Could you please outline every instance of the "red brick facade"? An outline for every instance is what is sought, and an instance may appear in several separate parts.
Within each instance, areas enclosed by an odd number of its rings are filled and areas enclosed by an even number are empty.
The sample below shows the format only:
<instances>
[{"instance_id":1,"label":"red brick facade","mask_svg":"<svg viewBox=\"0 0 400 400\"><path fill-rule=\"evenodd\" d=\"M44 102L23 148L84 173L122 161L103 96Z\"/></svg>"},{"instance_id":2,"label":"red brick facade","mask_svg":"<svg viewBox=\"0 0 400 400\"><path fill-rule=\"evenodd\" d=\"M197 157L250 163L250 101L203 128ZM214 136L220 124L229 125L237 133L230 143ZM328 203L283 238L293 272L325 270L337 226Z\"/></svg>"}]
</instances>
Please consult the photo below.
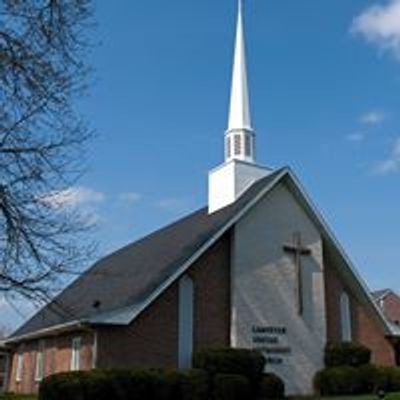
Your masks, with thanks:
<instances>
[{"instance_id":1,"label":"red brick facade","mask_svg":"<svg viewBox=\"0 0 400 400\"><path fill-rule=\"evenodd\" d=\"M117 367L121 368L136 367L169 367L176 366L177 359L178 309L178 295L177 284L174 284L130 325L126 327L104 327L98 329L98 344L97 367L102 368L113 368Z\"/></svg>"},{"instance_id":2,"label":"red brick facade","mask_svg":"<svg viewBox=\"0 0 400 400\"><path fill-rule=\"evenodd\" d=\"M178 285L176 282L168 289L128 327L103 328L98 330L98 367L177 367L178 341ZM189 274L193 280L194 286L194 350L206 346L229 346L230 326L230 236L226 235L209 249L189 270Z\"/></svg>"},{"instance_id":3,"label":"red brick facade","mask_svg":"<svg viewBox=\"0 0 400 400\"><path fill-rule=\"evenodd\" d=\"M80 364L80 369L87 370L92 367L92 355L93 341L94 337L92 333L82 332L74 332L74 333L52 337L42 339L44 344L43 353L43 377L59 372L70 370L71 354L71 347L72 339L76 337L81 337ZM16 348L11 357L8 386L8 391L16 393L33 393L37 391L39 383L35 379L36 356L39 344L39 341L34 341L26 342ZM21 381L17 382L16 369L17 371L17 358L20 351L23 351L23 364Z\"/></svg>"},{"instance_id":4,"label":"red brick facade","mask_svg":"<svg viewBox=\"0 0 400 400\"><path fill-rule=\"evenodd\" d=\"M328 340L333 341L341 341L341 320L340 297L344 290L349 295L350 299L353 341L360 343L368 347L372 352L372 362L378 365L395 365L395 354L393 346L385 336L384 330L378 321L371 304L361 303L356 297L346 284L344 279L333 266L328 257L325 257L325 278L326 292L327 324Z\"/></svg>"},{"instance_id":5,"label":"red brick facade","mask_svg":"<svg viewBox=\"0 0 400 400\"><path fill-rule=\"evenodd\" d=\"M381 308L384 314L388 320L398 325L400 324L400 298L395 292L389 291L381 300L377 302Z\"/></svg>"}]
</instances>

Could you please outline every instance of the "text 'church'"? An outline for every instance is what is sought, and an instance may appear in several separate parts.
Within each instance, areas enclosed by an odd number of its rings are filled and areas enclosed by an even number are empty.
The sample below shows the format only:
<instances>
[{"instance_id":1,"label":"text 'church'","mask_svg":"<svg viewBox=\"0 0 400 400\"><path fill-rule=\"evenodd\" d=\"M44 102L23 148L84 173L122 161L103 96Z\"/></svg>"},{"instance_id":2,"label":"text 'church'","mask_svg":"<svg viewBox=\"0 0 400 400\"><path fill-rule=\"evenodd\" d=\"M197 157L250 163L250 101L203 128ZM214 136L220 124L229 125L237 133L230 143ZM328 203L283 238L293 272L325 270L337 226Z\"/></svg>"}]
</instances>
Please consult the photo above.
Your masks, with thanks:
<instances>
[{"instance_id":1,"label":"text 'church'","mask_svg":"<svg viewBox=\"0 0 400 400\"><path fill-rule=\"evenodd\" d=\"M371 348L373 362L383 365L396 364L398 328L387 320L372 299L367 287L303 188L293 171L288 167L273 169L258 165L255 160L256 136L251 124L247 82L244 33L241 7L239 3L229 120L224 139L225 162L209 172L209 197L207 206L100 260L57 297L56 301L43 308L9 338L6 343L10 353L6 389L18 393L34 393L43 377L62 371L98 368L165 367L189 368L193 352L204 347L227 346L259 349L266 358L266 368L284 379L289 394L307 394L312 392L312 379L316 371L323 369L323 351L327 341L355 341Z\"/></svg>"}]
</instances>

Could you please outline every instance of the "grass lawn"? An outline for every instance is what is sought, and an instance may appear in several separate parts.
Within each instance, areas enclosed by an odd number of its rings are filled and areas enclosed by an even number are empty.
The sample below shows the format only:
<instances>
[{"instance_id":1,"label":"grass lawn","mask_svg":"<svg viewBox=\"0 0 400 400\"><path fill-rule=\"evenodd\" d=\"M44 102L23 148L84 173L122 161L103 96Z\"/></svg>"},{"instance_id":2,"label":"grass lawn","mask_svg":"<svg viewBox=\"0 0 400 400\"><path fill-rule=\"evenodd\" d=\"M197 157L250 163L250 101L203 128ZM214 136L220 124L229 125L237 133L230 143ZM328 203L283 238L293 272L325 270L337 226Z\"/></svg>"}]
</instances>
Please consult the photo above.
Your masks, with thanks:
<instances>
[{"instance_id":1,"label":"grass lawn","mask_svg":"<svg viewBox=\"0 0 400 400\"><path fill-rule=\"evenodd\" d=\"M331 397L307 397L293 398L290 400L376 400L378 399L376 395L366 395L364 396L353 396ZM385 400L400 400L400 393L395 394L395 393L391 394L388 394L385 398Z\"/></svg>"},{"instance_id":2,"label":"grass lawn","mask_svg":"<svg viewBox=\"0 0 400 400\"><path fill-rule=\"evenodd\" d=\"M365 396L353 396L331 397L300 397L292 398L289 400L377 400L377 396L373 395L367 395ZM0 400L37 400L37 396L7 395L0 395ZM385 400L400 400L400 393L395 394L388 394L385 398Z\"/></svg>"}]
</instances>

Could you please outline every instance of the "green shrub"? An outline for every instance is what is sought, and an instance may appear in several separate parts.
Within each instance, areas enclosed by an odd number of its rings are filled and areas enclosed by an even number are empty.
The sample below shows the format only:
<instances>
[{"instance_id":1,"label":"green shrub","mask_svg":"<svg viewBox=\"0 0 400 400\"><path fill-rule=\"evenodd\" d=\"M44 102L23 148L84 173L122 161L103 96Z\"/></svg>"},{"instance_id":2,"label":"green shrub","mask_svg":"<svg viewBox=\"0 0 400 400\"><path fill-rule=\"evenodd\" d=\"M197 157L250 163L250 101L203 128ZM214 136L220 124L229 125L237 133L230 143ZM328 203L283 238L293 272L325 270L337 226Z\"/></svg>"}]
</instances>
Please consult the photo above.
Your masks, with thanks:
<instances>
[{"instance_id":1,"label":"green shrub","mask_svg":"<svg viewBox=\"0 0 400 400\"><path fill-rule=\"evenodd\" d=\"M375 393L380 388L381 374L380 368L373 365L363 365L357 369L358 373L358 394L366 394Z\"/></svg>"},{"instance_id":2,"label":"green shrub","mask_svg":"<svg viewBox=\"0 0 400 400\"><path fill-rule=\"evenodd\" d=\"M216 374L214 377L213 388L214 386L214 393L213 400L249 400L251 397L251 392L250 381L246 377L242 375L228 374Z\"/></svg>"},{"instance_id":3,"label":"green shrub","mask_svg":"<svg viewBox=\"0 0 400 400\"><path fill-rule=\"evenodd\" d=\"M81 372L72 372L70 373L62 373L54 375L48 377L43 380L40 386L39 393L39 400L84 400L84 394L80 391L76 390L82 386L85 374Z\"/></svg>"},{"instance_id":4,"label":"green shrub","mask_svg":"<svg viewBox=\"0 0 400 400\"><path fill-rule=\"evenodd\" d=\"M262 378L265 363L265 359L260 352L252 350L242 349L223 348L221 349L208 349L202 350L196 353L193 358L193 364L195 368L201 369L207 371L212 377L216 374L228 374L241 375L249 379L250 383L255 387Z\"/></svg>"},{"instance_id":5,"label":"green shrub","mask_svg":"<svg viewBox=\"0 0 400 400\"><path fill-rule=\"evenodd\" d=\"M204 371L200 370L166 370L165 375L166 379L171 390L171 400L208 400L210 396L209 395L210 390L208 374Z\"/></svg>"},{"instance_id":6,"label":"green shrub","mask_svg":"<svg viewBox=\"0 0 400 400\"><path fill-rule=\"evenodd\" d=\"M379 367L378 372L377 387L387 392L396 392L400 391L400 367Z\"/></svg>"},{"instance_id":7,"label":"green shrub","mask_svg":"<svg viewBox=\"0 0 400 400\"><path fill-rule=\"evenodd\" d=\"M346 366L340 367L328 368L318 372L314 378L314 386L317 392L322 395L349 395L358 393L360 385L359 378L360 377L357 368Z\"/></svg>"},{"instance_id":8,"label":"green shrub","mask_svg":"<svg viewBox=\"0 0 400 400\"><path fill-rule=\"evenodd\" d=\"M39 390L39 400L144 400L208 400L208 376L206 372L193 370L187 371L159 370L144 369L142 370L97 370L93 371L64 373L51 376L43 380Z\"/></svg>"},{"instance_id":9,"label":"green shrub","mask_svg":"<svg viewBox=\"0 0 400 400\"><path fill-rule=\"evenodd\" d=\"M258 393L258 397L260 400L279 399L283 399L285 392L285 386L283 381L277 376L274 374L270 373L264 375L259 385Z\"/></svg>"},{"instance_id":10,"label":"green shrub","mask_svg":"<svg viewBox=\"0 0 400 400\"><path fill-rule=\"evenodd\" d=\"M362 345L350 342L335 343L331 342L326 345L325 352L325 363L326 367L330 367L351 366L356 367L364 365L369 364L371 357L371 351L366 347Z\"/></svg>"},{"instance_id":11,"label":"green shrub","mask_svg":"<svg viewBox=\"0 0 400 400\"><path fill-rule=\"evenodd\" d=\"M383 390L386 392L396 392L400 391L400 368L396 367L378 367L371 365L364 365L357 368L348 366L340 367L328 368L318 372L314 378L314 386L317 392L323 395L345 395L366 394L375 393L379 390Z\"/></svg>"}]
</instances>

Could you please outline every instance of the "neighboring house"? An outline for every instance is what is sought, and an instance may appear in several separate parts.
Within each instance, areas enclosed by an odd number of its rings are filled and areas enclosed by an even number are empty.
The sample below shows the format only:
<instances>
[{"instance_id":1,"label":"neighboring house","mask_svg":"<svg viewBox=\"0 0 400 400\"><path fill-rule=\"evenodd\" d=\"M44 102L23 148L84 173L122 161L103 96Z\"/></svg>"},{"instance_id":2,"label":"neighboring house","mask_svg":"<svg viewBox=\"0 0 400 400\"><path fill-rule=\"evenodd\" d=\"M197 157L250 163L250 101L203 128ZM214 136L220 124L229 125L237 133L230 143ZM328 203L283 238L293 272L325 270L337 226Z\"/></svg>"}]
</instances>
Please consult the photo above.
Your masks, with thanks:
<instances>
[{"instance_id":1,"label":"neighboring house","mask_svg":"<svg viewBox=\"0 0 400 400\"><path fill-rule=\"evenodd\" d=\"M395 350L396 365L400 365L400 300L400 296L395 292L391 289L384 289L372 292L372 296L375 302L384 315L388 322L391 326L392 331L398 333L391 337L391 341Z\"/></svg>"},{"instance_id":2,"label":"neighboring house","mask_svg":"<svg viewBox=\"0 0 400 400\"><path fill-rule=\"evenodd\" d=\"M298 178L290 168L269 169L255 163L255 135L251 127L248 99L242 21L239 12L229 125L225 137L225 162L209 173L209 203L203 208L100 260L59 295L53 302L42 309L6 340L12 354L8 390L19 393L36 391L43 377L62 371L88 370L94 368L169 367L189 368L194 350L212 346L227 346L258 349L266 356L266 370L276 373L284 379L289 394L310 394L313 390L312 382L314 374L323 367L323 353L327 341L353 341L364 344L372 350L372 362L383 365L395 365L395 352L392 339L397 333L382 315L351 261L306 193Z\"/></svg>"},{"instance_id":3,"label":"neighboring house","mask_svg":"<svg viewBox=\"0 0 400 400\"><path fill-rule=\"evenodd\" d=\"M379 290L372 293L374 299L376 303L380 308L383 312L386 318L391 322L396 325L400 326L400 297L397 293L390 289L386 289L382 290Z\"/></svg>"}]
</instances>

